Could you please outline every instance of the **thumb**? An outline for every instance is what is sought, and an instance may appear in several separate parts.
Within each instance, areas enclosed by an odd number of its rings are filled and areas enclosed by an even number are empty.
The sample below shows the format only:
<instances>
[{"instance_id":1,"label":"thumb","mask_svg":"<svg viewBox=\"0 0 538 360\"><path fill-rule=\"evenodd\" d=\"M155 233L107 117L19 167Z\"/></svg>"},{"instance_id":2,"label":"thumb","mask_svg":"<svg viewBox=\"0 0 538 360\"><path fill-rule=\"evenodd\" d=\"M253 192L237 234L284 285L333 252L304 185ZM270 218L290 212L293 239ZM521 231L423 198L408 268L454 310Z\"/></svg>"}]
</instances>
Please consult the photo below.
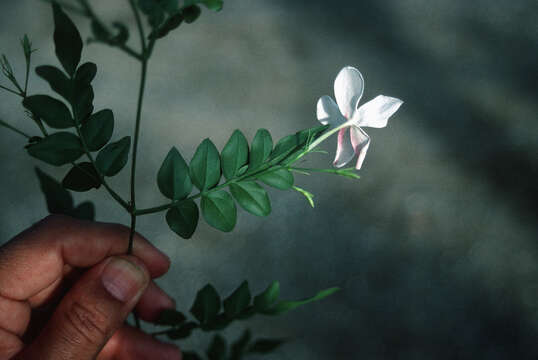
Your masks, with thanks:
<instances>
[{"instance_id":1,"label":"thumb","mask_svg":"<svg viewBox=\"0 0 538 360\"><path fill-rule=\"evenodd\" d=\"M74 359L83 360L95 358L111 336L121 327L125 319L136 304L149 283L149 274L142 261L133 256L119 256L108 258L88 270L76 283L63 299L50 320L36 340L21 354L23 359Z\"/></svg>"}]
</instances>

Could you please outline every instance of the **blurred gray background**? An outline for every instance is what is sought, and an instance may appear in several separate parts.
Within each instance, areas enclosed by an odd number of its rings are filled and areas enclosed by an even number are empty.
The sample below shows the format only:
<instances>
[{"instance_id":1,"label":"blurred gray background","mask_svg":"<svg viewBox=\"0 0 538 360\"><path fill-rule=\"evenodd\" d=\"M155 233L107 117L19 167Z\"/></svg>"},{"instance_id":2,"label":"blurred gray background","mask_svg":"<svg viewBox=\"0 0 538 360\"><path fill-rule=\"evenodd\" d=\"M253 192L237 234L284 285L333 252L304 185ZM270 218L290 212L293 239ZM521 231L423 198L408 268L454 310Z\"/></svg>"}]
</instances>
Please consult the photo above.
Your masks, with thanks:
<instances>
[{"instance_id":1,"label":"blurred gray background","mask_svg":"<svg viewBox=\"0 0 538 360\"><path fill-rule=\"evenodd\" d=\"M402 98L405 103L385 129L369 129L372 143L359 181L325 175L296 176L296 184L315 193L315 210L298 193L271 191L274 212L267 218L256 218L240 210L236 231L224 235L201 222L193 240L182 240L168 230L162 214L139 218L139 230L173 258L173 268L159 283L173 294L180 310L188 310L197 289L210 282L226 294L247 278L256 293L273 280L281 280L283 297L298 298L335 285L344 290L324 301L279 318L258 318L250 323L238 323L227 332L232 337L250 324L258 336L282 336L294 339L270 359L536 359L538 355L538 230L536 214L538 154L538 126L537 119L538 7L535 0L428 1L424 0L374 1L250 1L228 0L222 13L205 12L195 24L183 27L159 43L150 70L139 154L138 205L151 206L164 202L155 184L156 173L169 148L175 144L188 159L201 139L209 136L221 148L235 128L242 129L250 141L258 128L268 128L276 138L316 124L315 103L322 94L333 95L333 78L345 64L359 67L366 79L365 101L381 94ZM46 215L46 208L32 167L39 165L24 152L22 138L2 130L0 136L1 243ZM99 71L95 83L96 109L113 108L116 118L115 137L131 134L139 72L137 64L119 51L100 45L86 46L82 59L98 63ZM19 76L24 75L18 39L27 32L37 49L33 64L56 64L52 40L52 16L48 6L36 0L2 1L0 5L0 51L8 54ZM76 195L77 200L97 200L98 220L128 223L128 217L102 190ZM2 92L0 117L30 132L38 133L24 114L17 98ZM133 24L126 1L94 0L93 5L104 18ZM334 154L334 141L324 146L331 154L310 156L309 166L329 167ZM127 197L128 171L124 171L110 183ZM51 91L43 81L33 76L29 85L32 93ZM205 345L209 338L202 336L183 344L186 349ZM75 17L85 38L90 34L87 20ZM45 170L61 179L66 170L40 165ZM139 46L133 26L131 44Z\"/></svg>"}]
</instances>

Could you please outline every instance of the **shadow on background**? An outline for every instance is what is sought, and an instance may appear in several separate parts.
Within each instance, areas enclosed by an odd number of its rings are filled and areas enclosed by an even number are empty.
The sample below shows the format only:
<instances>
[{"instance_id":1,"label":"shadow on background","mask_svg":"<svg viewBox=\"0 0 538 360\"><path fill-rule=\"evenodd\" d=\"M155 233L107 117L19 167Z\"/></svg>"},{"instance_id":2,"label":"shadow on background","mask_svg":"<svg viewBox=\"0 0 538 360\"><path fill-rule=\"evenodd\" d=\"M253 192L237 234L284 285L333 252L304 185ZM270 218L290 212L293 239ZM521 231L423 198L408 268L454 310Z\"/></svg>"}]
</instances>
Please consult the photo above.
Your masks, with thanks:
<instances>
[{"instance_id":1,"label":"shadow on background","mask_svg":"<svg viewBox=\"0 0 538 360\"><path fill-rule=\"evenodd\" d=\"M400 16L407 17L405 5L394 11L395 2L337 0L333 1L280 1L283 10L293 13L296 23L345 42L350 53L360 53L361 44L377 44L376 52L383 66L390 70L391 82L398 84L399 97L405 99L404 111L408 112L419 132L442 146L440 162L455 163L457 171L482 180L484 188L495 196L495 201L504 203L537 234L536 210L538 163L536 108L537 83L534 76L538 59L538 45L534 21L525 11L537 13L538 8L531 2L511 20L512 29L501 28L501 24L485 23L480 14L480 6L459 4L460 12L451 30L456 37L464 37L467 47L459 59L439 57L403 30ZM410 228L406 210L402 209L378 229L377 243L372 249L370 235L356 232L353 247L329 251L341 254L351 251L359 256L351 260L343 256L335 273L348 274L351 266L356 273L344 286L345 301L339 304L348 309L347 316L340 317L317 331L318 342L329 347L322 350L326 358L359 359L383 358L390 359L490 359L535 358L538 354L536 323L529 316L528 307L510 284L490 287L468 255L474 245L461 249L432 245L431 239L452 236L434 231L417 235ZM387 207L375 209L361 196L348 193L334 200L335 208L326 210L333 217L321 219L337 228L352 220L359 230L383 217ZM499 103L489 107L477 100L481 95L492 96L488 86L500 87ZM338 207L353 206L356 218L342 220ZM310 241L318 244L335 237L331 228ZM424 5L422 17L428 17L428 11L444 11L431 4L416 2L416 6ZM377 192L369 195L372 199L383 196L384 186L379 184ZM526 286L536 287L536 276L526 278ZM514 121L523 124L523 132L513 131ZM517 107L529 105L531 111L517 113ZM337 247L343 244L337 239L326 246ZM536 241L530 251L536 262ZM535 32L524 31L525 24ZM313 220L303 231L317 223ZM517 119L522 114L527 118Z\"/></svg>"}]
</instances>

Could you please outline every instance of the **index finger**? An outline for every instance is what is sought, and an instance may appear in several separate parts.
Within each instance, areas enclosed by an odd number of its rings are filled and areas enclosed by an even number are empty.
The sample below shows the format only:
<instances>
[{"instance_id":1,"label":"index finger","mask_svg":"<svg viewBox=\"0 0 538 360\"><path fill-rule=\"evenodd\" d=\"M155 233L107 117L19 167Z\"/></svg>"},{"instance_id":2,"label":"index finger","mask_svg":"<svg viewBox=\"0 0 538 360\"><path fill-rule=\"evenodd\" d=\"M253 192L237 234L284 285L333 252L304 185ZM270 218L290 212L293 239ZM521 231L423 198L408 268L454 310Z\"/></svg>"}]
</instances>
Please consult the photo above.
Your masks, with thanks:
<instances>
[{"instance_id":1,"label":"index finger","mask_svg":"<svg viewBox=\"0 0 538 360\"><path fill-rule=\"evenodd\" d=\"M25 300L38 293L63 277L64 267L90 267L98 263L107 257L126 253L130 228L115 224L84 221L60 215L51 215L18 235L0 249L0 296L15 300ZM133 254L144 262L152 277L157 277L163 274L168 270L170 263L168 257L161 252L140 235L136 234L134 239Z\"/></svg>"}]
</instances>

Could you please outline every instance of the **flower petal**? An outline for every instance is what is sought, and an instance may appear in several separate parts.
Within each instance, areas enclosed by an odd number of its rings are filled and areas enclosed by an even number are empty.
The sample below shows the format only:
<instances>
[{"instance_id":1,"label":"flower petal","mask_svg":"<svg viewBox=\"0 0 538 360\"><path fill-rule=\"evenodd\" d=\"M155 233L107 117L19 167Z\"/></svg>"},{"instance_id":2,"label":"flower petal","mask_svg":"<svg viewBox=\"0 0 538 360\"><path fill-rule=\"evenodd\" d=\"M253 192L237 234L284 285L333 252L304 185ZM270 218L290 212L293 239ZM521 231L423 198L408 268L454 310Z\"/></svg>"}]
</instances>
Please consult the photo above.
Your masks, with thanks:
<instances>
[{"instance_id":1,"label":"flower petal","mask_svg":"<svg viewBox=\"0 0 538 360\"><path fill-rule=\"evenodd\" d=\"M362 105L357 111L352 119L357 126L380 128L386 127L389 118L396 112L403 103L403 101L399 99L382 95L380 95L372 100Z\"/></svg>"},{"instance_id":2,"label":"flower petal","mask_svg":"<svg viewBox=\"0 0 538 360\"><path fill-rule=\"evenodd\" d=\"M340 125L346 121L341 114L339 109L337 105L331 97L327 96L323 96L318 100L317 107L317 117L320 122L324 125L328 124L332 127L336 127Z\"/></svg>"},{"instance_id":3,"label":"flower petal","mask_svg":"<svg viewBox=\"0 0 538 360\"><path fill-rule=\"evenodd\" d=\"M351 141L349 131L349 127L346 127L338 131L338 142L337 146L336 155L333 164L334 166L339 168L344 166L352 160L355 154Z\"/></svg>"},{"instance_id":4,"label":"flower petal","mask_svg":"<svg viewBox=\"0 0 538 360\"><path fill-rule=\"evenodd\" d=\"M355 68L347 66L343 68L336 77L334 87L335 97L341 112L345 118L350 119L353 117L359 101L362 96L364 89L364 80L362 74Z\"/></svg>"},{"instance_id":5,"label":"flower petal","mask_svg":"<svg viewBox=\"0 0 538 360\"><path fill-rule=\"evenodd\" d=\"M361 129L357 127L353 126L350 129L351 144L353 145L354 153L358 155L358 157L356 165L356 169L359 170L362 166L363 163L370 144L370 137Z\"/></svg>"}]
</instances>

